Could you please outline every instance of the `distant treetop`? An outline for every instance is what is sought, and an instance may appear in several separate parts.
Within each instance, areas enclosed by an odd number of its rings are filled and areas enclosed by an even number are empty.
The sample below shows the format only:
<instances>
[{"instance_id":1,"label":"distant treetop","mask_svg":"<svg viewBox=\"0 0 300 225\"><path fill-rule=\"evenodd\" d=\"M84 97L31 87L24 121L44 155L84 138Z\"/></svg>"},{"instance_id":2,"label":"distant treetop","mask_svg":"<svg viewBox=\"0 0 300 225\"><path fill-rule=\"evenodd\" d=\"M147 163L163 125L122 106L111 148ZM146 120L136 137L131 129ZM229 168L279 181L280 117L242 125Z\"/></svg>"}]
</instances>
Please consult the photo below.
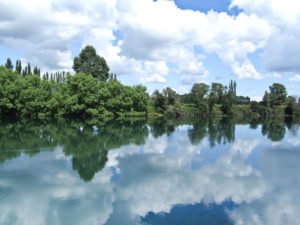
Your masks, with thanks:
<instances>
[{"instance_id":1,"label":"distant treetop","mask_svg":"<svg viewBox=\"0 0 300 225\"><path fill-rule=\"evenodd\" d=\"M97 54L95 48L92 46L88 45L83 49L82 49L78 57L75 57L74 60L73 68L76 73L82 72L83 73L90 74L94 77L100 81L106 81L109 77L109 68L104 58L98 55Z\"/></svg>"}]
</instances>

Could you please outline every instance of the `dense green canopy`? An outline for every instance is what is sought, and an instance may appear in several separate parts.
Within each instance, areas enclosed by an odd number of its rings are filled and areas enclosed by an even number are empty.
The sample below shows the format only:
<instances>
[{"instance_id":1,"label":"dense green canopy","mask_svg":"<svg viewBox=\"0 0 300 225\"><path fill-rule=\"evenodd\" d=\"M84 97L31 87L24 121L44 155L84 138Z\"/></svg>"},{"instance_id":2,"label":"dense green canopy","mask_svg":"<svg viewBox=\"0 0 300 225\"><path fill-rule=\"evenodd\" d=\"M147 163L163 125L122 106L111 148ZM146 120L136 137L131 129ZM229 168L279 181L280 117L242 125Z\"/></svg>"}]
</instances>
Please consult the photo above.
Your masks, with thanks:
<instances>
[{"instance_id":1,"label":"dense green canopy","mask_svg":"<svg viewBox=\"0 0 300 225\"><path fill-rule=\"evenodd\" d=\"M16 72L0 66L0 112L2 115L17 116L27 116L31 117L44 116L55 116L59 115L66 116L93 117L105 116L109 114L116 115L120 113L141 112L145 113L147 109L148 99L148 95L144 86L126 86L117 81L100 82L90 74L79 73L74 76L68 75L64 82L57 82L53 80L44 80L35 75L21 76Z\"/></svg>"},{"instance_id":2,"label":"dense green canopy","mask_svg":"<svg viewBox=\"0 0 300 225\"><path fill-rule=\"evenodd\" d=\"M97 55L96 51L94 47L88 45L80 52L79 57L75 57L74 60L73 68L76 73L80 73L91 74L92 76L100 81L106 81L109 77L109 68L104 58L98 55Z\"/></svg>"}]
</instances>

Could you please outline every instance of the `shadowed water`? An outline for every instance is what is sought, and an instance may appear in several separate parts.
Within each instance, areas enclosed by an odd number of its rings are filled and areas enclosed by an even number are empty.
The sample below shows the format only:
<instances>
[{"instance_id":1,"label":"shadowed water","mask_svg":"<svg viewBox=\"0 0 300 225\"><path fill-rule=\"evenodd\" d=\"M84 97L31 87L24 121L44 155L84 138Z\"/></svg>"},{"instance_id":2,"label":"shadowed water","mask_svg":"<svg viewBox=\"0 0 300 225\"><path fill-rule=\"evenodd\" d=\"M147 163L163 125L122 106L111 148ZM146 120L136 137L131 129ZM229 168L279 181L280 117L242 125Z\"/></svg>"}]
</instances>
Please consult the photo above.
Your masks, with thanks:
<instances>
[{"instance_id":1,"label":"shadowed water","mask_svg":"<svg viewBox=\"0 0 300 225\"><path fill-rule=\"evenodd\" d=\"M141 120L120 120L104 122L86 121L65 121L45 122L19 121L1 122L0 127L0 225L38 225L42 224L73 225L114 225L240 225L298 225L298 215L300 215L300 143L299 124L288 121L271 121L243 123L236 123L230 120L212 121L168 121L162 119L149 121Z\"/></svg>"}]
</instances>

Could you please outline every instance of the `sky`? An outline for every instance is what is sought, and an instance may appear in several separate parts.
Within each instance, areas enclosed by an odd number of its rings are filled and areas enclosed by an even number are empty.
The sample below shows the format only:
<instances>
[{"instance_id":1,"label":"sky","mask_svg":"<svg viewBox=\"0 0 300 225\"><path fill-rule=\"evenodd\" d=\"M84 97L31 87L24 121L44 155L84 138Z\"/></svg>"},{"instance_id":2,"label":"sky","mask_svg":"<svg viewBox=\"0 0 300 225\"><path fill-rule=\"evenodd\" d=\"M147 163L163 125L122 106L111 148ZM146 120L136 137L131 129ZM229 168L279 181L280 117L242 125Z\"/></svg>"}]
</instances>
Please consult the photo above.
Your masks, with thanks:
<instances>
[{"instance_id":1,"label":"sky","mask_svg":"<svg viewBox=\"0 0 300 225\"><path fill-rule=\"evenodd\" d=\"M300 4L295 0L158 0L46 0L0 0L0 64L4 64L8 56L13 60L22 59L23 63L30 62L32 66L38 66L43 71L72 71L73 58L78 55L81 49L87 45L93 45L96 49L98 54L105 58L112 73L116 73L122 83L130 85L142 84L146 86L151 94L152 90L170 87L180 93L185 93L189 92L193 84L202 82L209 84L213 82L228 84L230 80L237 80L237 90L239 95L246 95L256 100L260 100L264 93L272 83L278 82L285 85L290 95L300 95L299 87L300 83Z\"/></svg>"}]
</instances>

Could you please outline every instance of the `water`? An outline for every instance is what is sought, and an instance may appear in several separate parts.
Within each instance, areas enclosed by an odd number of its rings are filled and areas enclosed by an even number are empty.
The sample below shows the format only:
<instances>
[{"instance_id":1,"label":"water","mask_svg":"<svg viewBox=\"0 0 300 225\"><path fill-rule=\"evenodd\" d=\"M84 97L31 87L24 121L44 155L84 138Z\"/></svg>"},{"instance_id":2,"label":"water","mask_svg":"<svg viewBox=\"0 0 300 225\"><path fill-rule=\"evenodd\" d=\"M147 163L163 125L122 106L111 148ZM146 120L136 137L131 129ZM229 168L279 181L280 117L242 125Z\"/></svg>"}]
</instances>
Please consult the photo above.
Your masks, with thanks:
<instances>
[{"instance_id":1,"label":"water","mask_svg":"<svg viewBox=\"0 0 300 225\"><path fill-rule=\"evenodd\" d=\"M9 225L167 225L298 225L300 212L300 138L299 125L291 122L270 121L262 123L241 124L230 121L197 121L175 122L160 120L152 121L133 120L127 121L91 122L66 121L46 122L42 123L29 121L7 122L0 123L0 224Z\"/></svg>"}]
</instances>

